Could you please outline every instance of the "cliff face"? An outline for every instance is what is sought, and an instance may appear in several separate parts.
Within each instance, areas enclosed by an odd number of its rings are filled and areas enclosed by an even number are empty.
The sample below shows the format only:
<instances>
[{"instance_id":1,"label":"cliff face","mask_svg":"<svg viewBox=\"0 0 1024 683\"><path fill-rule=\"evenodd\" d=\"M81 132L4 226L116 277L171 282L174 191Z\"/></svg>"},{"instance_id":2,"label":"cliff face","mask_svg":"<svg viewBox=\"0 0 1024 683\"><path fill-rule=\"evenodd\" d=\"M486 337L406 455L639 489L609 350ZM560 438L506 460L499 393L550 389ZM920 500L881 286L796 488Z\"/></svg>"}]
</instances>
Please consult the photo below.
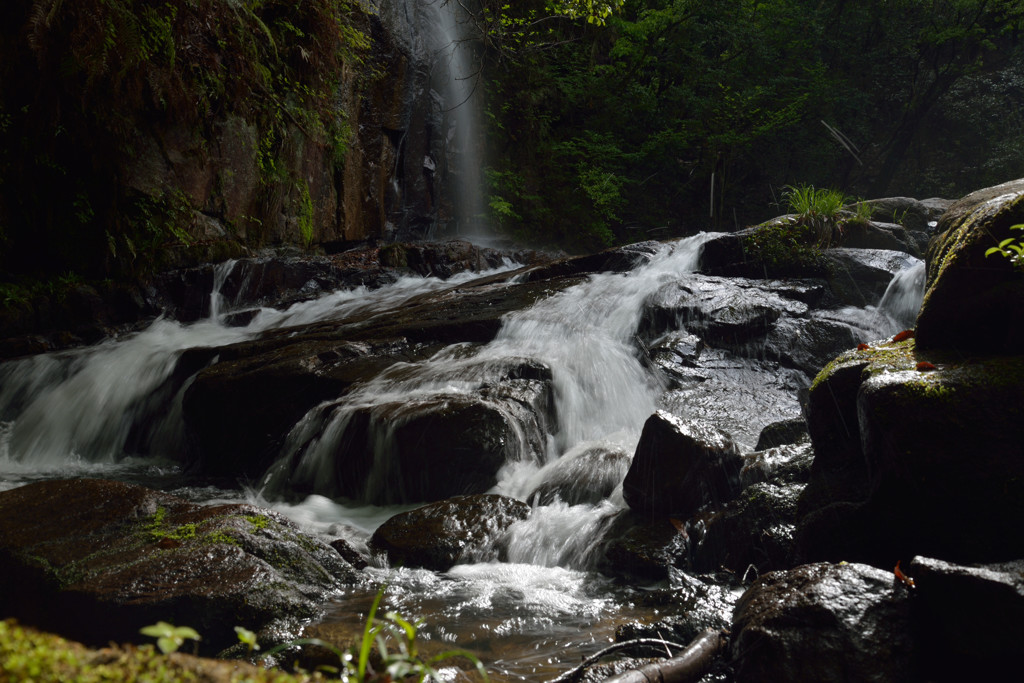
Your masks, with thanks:
<instances>
[{"instance_id":1,"label":"cliff face","mask_svg":"<svg viewBox=\"0 0 1024 683\"><path fill-rule=\"evenodd\" d=\"M13 0L0 9L0 243L0 278L73 272L90 278L135 273L236 251L278 245L338 250L355 241L417 237L429 234L445 215L447 184L447 106L439 91L438 7L420 0L313 0L302 4L275 0L229 4L203 0L172 4L150 0Z\"/></svg>"}]
</instances>

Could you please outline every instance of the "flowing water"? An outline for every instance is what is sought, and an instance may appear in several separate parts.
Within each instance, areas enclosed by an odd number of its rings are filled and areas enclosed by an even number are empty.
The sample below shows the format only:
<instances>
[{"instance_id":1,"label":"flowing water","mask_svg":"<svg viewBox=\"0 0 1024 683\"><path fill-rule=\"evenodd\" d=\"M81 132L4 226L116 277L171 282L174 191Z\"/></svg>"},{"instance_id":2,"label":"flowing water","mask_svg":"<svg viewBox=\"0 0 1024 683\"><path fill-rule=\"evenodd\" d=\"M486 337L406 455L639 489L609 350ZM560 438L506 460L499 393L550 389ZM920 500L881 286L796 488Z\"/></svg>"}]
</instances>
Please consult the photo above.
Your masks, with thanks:
<instances>
[{"instance_id":1,"label":"flowing water","mask_svg":"<svg viewBox=\"0 0 1024 683\"><path fill-rule=\"evenodd\" d=\"M524 500L546 482L573 469L592 449L632 454L647 416L666 406L683 416L706 417L726 427L799 414L796 393L802 383L783 374L776 387L767 387L768 365L723 354L707 366L712 375L687 399L668 406L665 383L643 362L635 336L644 300L679 274L695 270L703 235L662 246L649 263L626 274L600 274L506 318L496 339L482 347L455 345L425 363L399 365L340 400L319 405L295 426L278 464L271 468L257 489L220 488L184 476L177 462L182 450L181 396L190 379L174 376L177 359L190 347L215 347L256 337L267 330L373 312L381 316L421 292L456 286L472 274L447 280L407 278L383 289L339 291L285 310L262 309L244 328L222 324L232 306L213 291L212 318L188 325L161 318L142 332L84 349L11 361L0 365L0 491L45 478L93 476L130 480L204 502L244 499L283 512L307 531L331 539L342 537L366 553L368 536L388 517L411 506L388 504L386 466L361 499L340 499L322 486L330 452L352 411L362 407L472 393L501 373L510 359L533 358L551 369L557 423L548 425L543 441L522 437L516 456L501 471L493 491ZM625 507L620 488L624 460L611 459L603 475L612 482L610 495L597 502L571 504L559 499L535 505L529 519L515 524L504 539L506 562L461 563L447 572L388 568L380 561L366 573L377 581L350 590L333 604L318 632L350 635L359 631L378 582L388 583L387 607L426 621L421 633L430 646L467 648L479 655L498 680L549 680L609 642L617 624L671 614L671 602L657 599L659 589L621 586L594 571L606 522ZM839 311L868 338L879 338L903 327L920 301L922 284L918 265L908 261L878 308ZM313 493L298 501L288 492L296 484ZM750 448L757 431L738 440ZM707 608L728 610L728 600ZM216 281L224 282L230 262Z\"/></svg>"}]
</instances>

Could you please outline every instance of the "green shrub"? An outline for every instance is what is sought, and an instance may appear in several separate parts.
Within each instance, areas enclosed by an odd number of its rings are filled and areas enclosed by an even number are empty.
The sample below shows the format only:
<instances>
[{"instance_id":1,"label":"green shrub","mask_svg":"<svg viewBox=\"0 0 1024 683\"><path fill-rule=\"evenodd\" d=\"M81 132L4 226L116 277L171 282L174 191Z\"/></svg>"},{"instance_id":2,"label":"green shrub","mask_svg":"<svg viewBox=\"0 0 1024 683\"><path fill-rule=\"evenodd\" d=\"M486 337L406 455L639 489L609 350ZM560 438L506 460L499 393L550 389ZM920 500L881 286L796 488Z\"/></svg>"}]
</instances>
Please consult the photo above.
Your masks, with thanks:
<instances>
[{"instance_id":1,"label":"green shrub","mask_svg":"<svg viewBox=\"0 0 1024 683\"><path fill-rule=\"evenodd\" d=\"M818 245L823 248L831 246L837 237L841 237L843 229L843 207L849 202L849 198L841 191L830 189L819 189L809 185L796 187L788 186L784 189L783 197L787 201L790 213L795 214L797 223L811 227L814 232Z\"/></svg>"},{"instance_id":2,"label":"green shrub","mask_svg":"<svg viewBox=\"0 0 1024 683\"><path fill-rule=\"evenodd\" d=\"M985 253L986 257L990 256L997 253L1010 260L1014 266L1019 270L1024 271L1024 244L1012 237L1003 240L995 247L989 248ZM1014 230L1024 230L1024 224L1010 226Z\"/></svg>"}]
</instances>

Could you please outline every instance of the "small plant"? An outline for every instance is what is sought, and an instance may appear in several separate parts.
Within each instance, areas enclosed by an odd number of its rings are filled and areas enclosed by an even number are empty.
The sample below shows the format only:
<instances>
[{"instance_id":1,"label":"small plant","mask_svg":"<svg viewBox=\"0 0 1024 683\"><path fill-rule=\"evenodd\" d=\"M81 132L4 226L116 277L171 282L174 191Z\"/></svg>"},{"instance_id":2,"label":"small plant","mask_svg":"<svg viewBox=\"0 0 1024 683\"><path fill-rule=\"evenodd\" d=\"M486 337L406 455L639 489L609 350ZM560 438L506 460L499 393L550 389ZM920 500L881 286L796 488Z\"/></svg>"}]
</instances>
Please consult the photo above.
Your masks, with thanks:
<instances>
[{"instance_id":1,"label":"small plant","mask_svg":"<svg viewBox=\"0 0 1024 683\"><path fill-rule=\"evenodd\" d=\"M841 213L849 198L839 190L821 189L808 185L799 187L789 186L784 187L783 196L787 202L791 213L796 214L797 223L811 227L815 233L820 248L829 248L836 233L842 234Z\"/></svg>"},{"instance_id":2,"label":"small plant","mask_svg":"<svg viewBox=\"0 0 1024 683\"><path fill-rule=\"evenodd\" d=\"M166 622L160 621L156 624L144 627L139 631L144 635L157 638L157 645L163 654L168 654L178 651L186 639L198 642L202 638L193 628L182 626L176 627Z\"/></svg>"},{"instance_id":3,"label":"small plant","mask_svg":"<svg viewBox=\"0 0 1024 683\"><path fill-rule=\"evenodd\" d=\"M376 596L371 606L361 640L357 649L343 650L325 641L318 639L300 639L282 644L267 651L262 657L268 657L296 646L311 645L326 649L338 656L341 667L338 672L342 681L349 683L373 683L410 679L420 683L426 680L444 680L434 667L441 661L455 657L464 657L471 661L485 682L489 680L485 669L479 659L472 654L461 650L447 651L426 659L420 657L416 642L418 625L410 622L394 612L387 613L384 620L378 619L376 615L384 593L383 587ZM388 649L391 641L397 644L395 652ZM377 652L377 658L370 659L375 648Z\"/></svg>"},{"instance_id":4,"label":"small plant","mask_svg":"<svg viewBox=\"0 0 1024 683\"><path fill-rule=\"evenodd\" d=\"M240 642L248 647L248 651L251 656L253 651L260 649L257 639L257 635L252 631L240 626L235 626L234 629Z\"/></svg>"},{"instance_id":5,"label":"small plant","mask_svg":"<svg viewBox=\"0 0 1024 683\"><path fill-rule=\"evenodd\" d=\"M1018 270L1024 271L1024 244L1012 237L1003 240L995 247L991 247L985 253L986 258L987 257L997 253L1009 259ZM1024 230L1024 224L1012 225L1010 229L1019 230Z\"/></svg>"}]
</instances>

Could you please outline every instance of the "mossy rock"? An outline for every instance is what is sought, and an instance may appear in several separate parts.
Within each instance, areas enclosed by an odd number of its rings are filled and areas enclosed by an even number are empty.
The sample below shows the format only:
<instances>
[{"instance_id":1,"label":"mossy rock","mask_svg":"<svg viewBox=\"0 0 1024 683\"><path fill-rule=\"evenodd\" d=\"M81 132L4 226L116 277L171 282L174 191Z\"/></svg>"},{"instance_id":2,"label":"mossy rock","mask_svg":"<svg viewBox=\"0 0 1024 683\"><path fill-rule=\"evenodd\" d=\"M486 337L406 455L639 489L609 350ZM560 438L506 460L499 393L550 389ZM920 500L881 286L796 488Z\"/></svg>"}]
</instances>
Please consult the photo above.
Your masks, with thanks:
<instances>
[{"instance_id":1,"label":"mossy rock","mask_svg":"<svg viewBox=\"0 0 1024 683\"><path fill-rule=\"evenodd\" d=\"M1016 356L979 356L972 359L951 351L921 350L912 338L899 342L887 341L841 355L820 373L810 391L807 416L816 456L810 482L801 499L797 560L804 561L819 559L865 561L883 566L918 553L960 562L1002 561L1024 556L1024 541L1010 531L1024 524L1024 358Z\"/></svg>"},{"instance_id":2,"label":"mossy rock","mask_svg":"<svg viewBox=\"0 0 1024 683\"><path fill-rule=\"evenodd\" d=\"M1007 238L1021 239L1022 233L1011 229L1012 225L1024 223L1024 178L970 194L954 204L943 217L938 228L940 233L929 249L927 257L928 271L927 288L917 323L918 344L922 348L950 348L967 352L1024 353L1024 327L1017 318L1024 307L1024 273L1014 268L1009 259L997 254L986 257L987 250Z\"/></svg>"},{"instance_id":3,"label":"mossy rock","mask_svg":"<svg viewBox=\"0 0 1024 683\"><path fill-rule=\"evenodd\" d=\"M331 547L303 534L279 514L247 505L201 506L167 494L124 483L84 479L35 483L0 493L0 571L17 589L0 592L0 613L90 644L140 641L139 628L161 620L192 627L203 635L201 651L212 654L237 642L233 628L241 625L253 631L272 628L286 634L304 621L317 616L328 597L356 580L356 572Z\"/></svg>"}]
</instances>

